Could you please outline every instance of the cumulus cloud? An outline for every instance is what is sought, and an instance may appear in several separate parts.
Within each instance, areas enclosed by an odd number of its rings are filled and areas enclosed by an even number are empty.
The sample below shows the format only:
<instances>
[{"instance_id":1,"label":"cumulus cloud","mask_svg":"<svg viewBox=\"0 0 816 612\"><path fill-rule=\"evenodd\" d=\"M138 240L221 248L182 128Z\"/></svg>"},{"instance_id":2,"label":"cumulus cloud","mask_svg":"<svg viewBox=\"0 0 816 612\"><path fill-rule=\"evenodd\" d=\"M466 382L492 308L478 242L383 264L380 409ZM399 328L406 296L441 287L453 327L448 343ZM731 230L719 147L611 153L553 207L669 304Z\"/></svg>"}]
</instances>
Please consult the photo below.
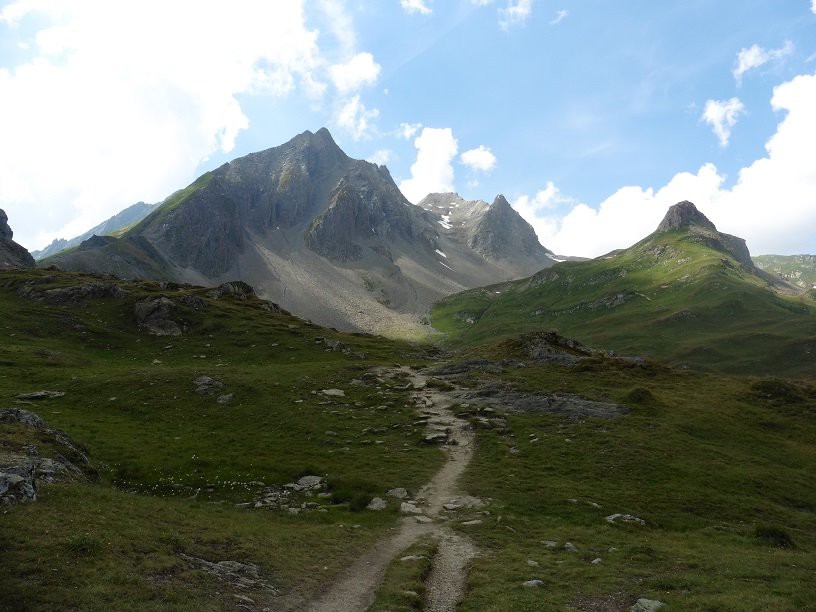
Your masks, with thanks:
<instances>
[{"instance_id":1,"label":"cumulus cloud","mask_svg":"<svg viewBox=\"0 0 816 612\"><path fill-rule=\"evenodd\" d=\"M567 9L563 9L557 11L554 18L550 21L550 25L557 25L567 17L569 13Z\"/></svg>"},{"instance_id":2,"label":"cumulus cloud","mask_svg":"<svg viewBox=\"0 0 816 612\"><path fill-rule=\"evenodd\" d=\"M816 14L816 0L812 0L811 9L814 14Z\"/></svg>"},{"instance_id":3,"label":"cumulus cloud","mask_svg":"<svg viewBox=\"0 0 816 612\"><path fill-rule=\"evenodd\" d=\"M355 91L366 85L373 85L379 76L382 67L375 62L373 55L367 52L363 52L355 55L346 63L332 65L328 70L332 81L340 93L345 94Z\"/></svg>"},{"instance_id":4,"label":"cumulus cloud","mask_svg":"<svg viewBox=\"0 0 816 612\"><path fill-rule=\"evenodd\" d=\"M412 124L408 123L400 123L398 131L398 135L402 138L407 140L412 138L416 134L418 130L422 128L422 123L416 123Z\"/></svg>"},{"instance_id":5,"label":"cumulus cloud","mask_svg":"<svg viewBox=\"0 0 816 612\"><path fill-rule=\"evenodd\" d=\"M499 9L499 24L502 29L506 30L513 26L523 24L530 18L532 11L532 0L509 0L506 7Z\"/></svg>"},{"instance_id":6,"label":"cumulus cloud","mask_svg":"<svg viewBox=\"0 0 816 612\"><path fill-rule=\"evenodd\" d=\"M425 15L431 14L432 10L427 4L428 0L400 0L400 4L405 11L409 13L417 13Z\"/></svg>"},{"instance_id":7,"label":"cumulus cloud","mask_svg":"<svg viewBox=\"0 0 816 612\"><path fill-rule=\"evenodd\" d=\"M458 144L450 128L433 128L425 127L413 143L417 151L417 159L411 167L411 178L402 181L399 186L401 191L410 202L417 203L429 193L454 191L454 169L452 163L458 151Z\"/></svg>"},{"instance_id":8,"label":"cumulus cloud","mask_svg":"<svg viewBox=\"0 0 816 612\"><path fill-rule=\"evenodd\" d=\"M226 11L221 3L197 3L193 12L187 3L169 3L158 0L64 2L60 0L17 1L0 8L0 19L22 43L29 45L30 59L0 69L0 196L0 204L15 221L15 233L28 247L40 247L58 235L76 235L137 200L158 201L191 179L198 164L216 151L229 152L237 136L250 123L241 105L241 96L262 95L280 97L298 90L318 97L325 89L327 63L318 44L318 32L307 25L302 1L270 2L235 0Z\"/></svg>"},{"instance_id":9,"label":"cumulus cloud","mask_svg":"<svg viewBox=\"0 0 816 612\"><path fill-rule=\"evenodd\" d=\"M760 46L755 44L748 48L741 49L737 56L733 71L733 75L737 82L741 83L743 75L751 70L762 66L772 61L781 59L791 54L794 49L793 43L787 40L784 45L777 49L767 50Z\"/></svg>"},{"instance_id":10,"label":"cumulus cloud","mask_svg":"<svg viewBox=\"0 0 816 612\"><path fill-rule=\"evenodd\" d=\"M389 162L393 155L393 151L388 149L381 149L376 151L372 154L366 158L366 161L380 165L385 165Z\"/></svg>"},{"instance_id":11,"label":"cumulus cloud","mask_svg":"<svg viewBox=\"0 0 816 612\"><path fill-rule=\"evenodd\" d=\"M489 172L495 168L497 161L496 157L490 150L481 144L479 147L463 152L460 157L461 163L475 171Z\"/></svg>"},{"instance_id":12,"label":"cumulus cloud","mask_svg":"<svg viewBox=\"0 0 816 612\"><path fill-rule=\"evenodd\" d=\"M711 126L714 133L718 139L721 147L725 147L728 145L731 133L731 129L735 126L740 115L744 113L745 109L743 104L738 98L734 97L726 101L707 100L701 119Z\"/></svg>"},{"instance_id":13,"label":"cumulus cloud","mask_svg":"<svg viewBox=\"0 0 816 612\"><path fill-rule=\"evenodd\" d=\"M379 109L373 109L369 110L362 102L359 94L358 94L343 102L336 116L335 121L337 125L348 133L355 141L370 136L373 129L372 121L379 116Z\"/></svg>"},{"instance_id":14,"label":"cumulus cloud","mask_svg":"<svg viewBox=\"0 0 816 612\"><path fill-rule=\"evenodd\" d=\"M775 88L771 102L773 110L787 113L766 145L766 155L741 170L733 187L724 188L725 178L712 163L705 164L696 173L680 172L661 188L624 187L603 201L597 209L583 204L573 205L565 215L551 210L552 198L524 197L515 200L514 205L535 228L542 243L555 252L595 257L614 249L628 247L653 231L669 206L681 200L692 200L722 231L746 238L752 253L794 254L812 250L816 225L816 168L812 163L812 144L816 139L816 74L799 76Z\"/></svg>"}]
</instances>

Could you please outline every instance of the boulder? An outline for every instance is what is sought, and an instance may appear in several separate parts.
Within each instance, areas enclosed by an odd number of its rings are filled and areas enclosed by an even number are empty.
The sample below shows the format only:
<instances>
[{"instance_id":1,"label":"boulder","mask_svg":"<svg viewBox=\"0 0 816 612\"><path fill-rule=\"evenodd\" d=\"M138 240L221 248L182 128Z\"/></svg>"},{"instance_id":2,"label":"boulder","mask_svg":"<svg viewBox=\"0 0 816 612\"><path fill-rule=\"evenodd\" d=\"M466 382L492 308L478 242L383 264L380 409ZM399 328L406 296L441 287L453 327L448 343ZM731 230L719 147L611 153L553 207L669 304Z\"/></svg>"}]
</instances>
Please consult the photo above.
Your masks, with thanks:
<instances>
[{"instance_id":1,"label":"boulder","mask_svg":"<svg viewBox=\"0 0 816 612\"><path fill-rule=\"evenodd\" d=\"M381 511L387 509L387 502L379 497L375 497L370 502L367 507L368 510L377 511Z\"/></svg>"},{"instance_id":2,"label":"boulder","mask_svg":"<svg viewBox=\"0 0 816 612\"><path fill-rule=\"evenodd\" d=\"M162 336L179 336L183 333L180 325L172 317L176 306L174 302L165 296L145 298L135 304L134 309L138 327L151 335Z\"/></svg>"},{"instance_id":3,"label":"boulder","mask_svg":"<svg viewBox=\"0 0 816 612\"><path fill-rule=\"evenodd\" d=\"M640 598L630 609L630 612L654 612L663 608L665 604L657 600L652 600L644 598Z\"/></svg>"}]
</instances>

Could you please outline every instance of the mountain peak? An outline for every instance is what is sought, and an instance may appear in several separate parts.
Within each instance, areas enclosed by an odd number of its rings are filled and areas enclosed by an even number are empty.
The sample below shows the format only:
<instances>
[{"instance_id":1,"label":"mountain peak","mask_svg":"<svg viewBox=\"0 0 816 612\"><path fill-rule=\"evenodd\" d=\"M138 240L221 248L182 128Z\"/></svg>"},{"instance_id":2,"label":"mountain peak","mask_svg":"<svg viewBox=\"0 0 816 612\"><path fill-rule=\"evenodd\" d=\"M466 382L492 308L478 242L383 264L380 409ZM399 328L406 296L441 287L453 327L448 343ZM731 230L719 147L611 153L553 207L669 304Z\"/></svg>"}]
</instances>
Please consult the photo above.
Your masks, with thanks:
<instances>
[{"instance_id":1,"label":"mountain peak","mask_svg":"<svg viewBox=\"0 0 816 612\"><path fill-rule=\"evenodd\" d=\"M689 201L682 201L670 207L657 229L657 233L696 226L708 229L713 231L717 231L715 225Z\"/></svg>"},{"instance_id":2,"label":"mountain peak","mask_svg":"<svg viewBox=\"0 0 816 612\"><path fill-rule=\"evenodd\" d=\"M509 203L503 194L498 194L491 205L491 207L511 207Z\"/></svg>"}]
</instances>

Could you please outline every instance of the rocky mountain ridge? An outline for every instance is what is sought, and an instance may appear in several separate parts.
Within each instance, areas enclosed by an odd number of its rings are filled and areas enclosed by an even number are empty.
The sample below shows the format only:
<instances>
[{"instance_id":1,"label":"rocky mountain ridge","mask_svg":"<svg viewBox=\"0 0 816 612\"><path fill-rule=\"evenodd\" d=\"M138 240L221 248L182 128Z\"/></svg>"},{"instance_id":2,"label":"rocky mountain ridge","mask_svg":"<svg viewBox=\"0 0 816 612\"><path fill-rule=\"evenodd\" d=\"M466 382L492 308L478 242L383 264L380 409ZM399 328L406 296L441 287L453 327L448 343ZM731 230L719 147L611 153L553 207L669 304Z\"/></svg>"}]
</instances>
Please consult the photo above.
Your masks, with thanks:
<instances>
[{"instance_id":1,"label":"rocky mountain ridge","mask_svg":"<svg viewBox=\"0 0 816 612\"><path fill-rule=\"evenodd\" d=\"M8 223L8 218L4 210L0 209L0 270L18 268L25 268L34 267L35 263L33 257L24 247L13 241L13 232Z\"/></svg>"},{"instance_id":2,"label":"rocky mountain ridge","mask_svg":"<svg viewBox=\"0 0 816 612\"><path fill-rule=\"evenodd\" d=\"M260 294L296 314L322 324L345 329L385 332L422 330L421 319L434 300L464 289L525 276L554 263L529 225L500 197L493 206L456 199L468 221L456 228L445 220L451 211L410 204L400 192L386 167L347 157L324 127L315 133L306 131L283 145L239 158L199 177L194 183L168 197L161 206L120 238L95 237L81 244L76 250L53 257L53 263L64 270L111 273L126 278L157 279L211 285L238 279L253 285Z\"/></svg>"},{"instance_id":3,"label":"rocky mountain ridge","mask_svg":"<svg viewBox=\"0 0 816 612\"><path fill-rule=\"evenodd\" d=\"M124 231L130 226L140 221L157 208L160 204L148 204L144 202L139 202L124 209L110 218L78 236L69 239L57 238L44 248L31 253L35 260L39 261L67 249L72 248L93 237L111 235Z\"/></svg>"}]
</instances>

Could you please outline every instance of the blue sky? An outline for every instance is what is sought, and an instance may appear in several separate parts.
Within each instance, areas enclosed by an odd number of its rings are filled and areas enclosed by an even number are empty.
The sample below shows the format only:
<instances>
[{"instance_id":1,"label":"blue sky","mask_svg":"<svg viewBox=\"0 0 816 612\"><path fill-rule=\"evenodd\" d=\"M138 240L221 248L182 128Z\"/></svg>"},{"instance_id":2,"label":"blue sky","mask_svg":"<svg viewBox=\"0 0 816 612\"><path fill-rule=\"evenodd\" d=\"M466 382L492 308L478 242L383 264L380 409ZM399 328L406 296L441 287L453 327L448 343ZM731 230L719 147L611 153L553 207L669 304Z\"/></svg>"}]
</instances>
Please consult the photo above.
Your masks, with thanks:
<instances>
[{"instance_id":1,"label":"blue sky","mask_svg":"<svg viewBox=\"0 0 816 612\"><path fill-rule=\"evenodd\" d=\"M633 243L654 228L669 205L681 199L693 199L721 230L746 237L753 253L816 251L816 0L685 0L681 2L575 0L427 0L162 3L156 1L67 3L60 0L20 0L0 4L0 127L5 145L0 156L0 200L21 243L37 249L55 237L75 235L137 200L159 201L206 170L238 156L283 143L297 133L327 125L348 155L385 163L408 198L416 201L429 191L452 189L467 198L488 200L502 192L534 226L545 246L563 254L595 255Z\"/></svg>"}]
</instances>

